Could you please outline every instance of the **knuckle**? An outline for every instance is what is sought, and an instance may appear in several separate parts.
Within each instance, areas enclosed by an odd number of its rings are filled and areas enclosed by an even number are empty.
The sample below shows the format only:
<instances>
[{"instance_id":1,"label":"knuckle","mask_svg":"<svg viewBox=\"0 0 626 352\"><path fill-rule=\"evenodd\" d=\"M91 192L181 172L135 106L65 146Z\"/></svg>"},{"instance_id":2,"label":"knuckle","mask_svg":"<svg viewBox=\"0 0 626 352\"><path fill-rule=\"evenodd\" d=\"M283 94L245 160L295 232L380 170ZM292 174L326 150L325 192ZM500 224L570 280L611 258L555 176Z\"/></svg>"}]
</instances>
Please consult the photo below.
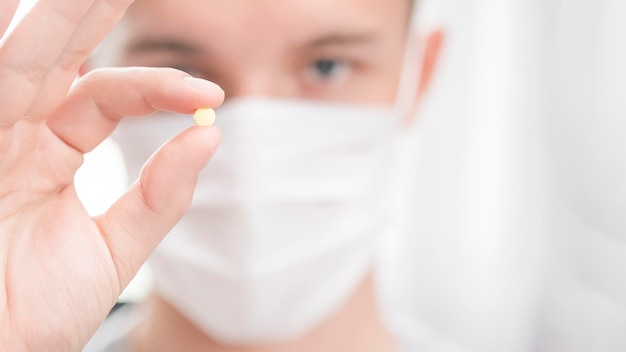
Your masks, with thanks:
<instances>
[{"instance_id":1,"label":"knuckle","mask_svg":"<svg viewBox=\"0 0 626 352\"><path fill-rule=\"evenodd\" d=\"M49 67L45 64L39 61L33 61L31 62L17 62L7 63L0 65L5 70L9 71L14 73L10 76L21 77L28 82L32 83L39 84L44 80L48 73Z\"/></svg>"},{"instance_id":2,"label":"knuckle","mask_svg":"<svg viewBox=\"0 0 626 352\"><path fill-rule=\"evenodd\" d=\"M52 4L51 12L61 20L74 26L78 25L93 3L93 1L83 1L79 2L73 1L68 1L64 2L56 2Z\"/></svg>"},{"instance_id":3,"label":"knuckle","mask_svg":"<svg viewBox=\"0 0 626 352\"><path fill-rule=\"evenodd\" d=\"M86 48L79 48L77 49L68 49L61 54L57 61L57 66L62 70L66 72L76 73L84 62L87 57L91 54L91 51Z\"/></svg>"}]
</instances>

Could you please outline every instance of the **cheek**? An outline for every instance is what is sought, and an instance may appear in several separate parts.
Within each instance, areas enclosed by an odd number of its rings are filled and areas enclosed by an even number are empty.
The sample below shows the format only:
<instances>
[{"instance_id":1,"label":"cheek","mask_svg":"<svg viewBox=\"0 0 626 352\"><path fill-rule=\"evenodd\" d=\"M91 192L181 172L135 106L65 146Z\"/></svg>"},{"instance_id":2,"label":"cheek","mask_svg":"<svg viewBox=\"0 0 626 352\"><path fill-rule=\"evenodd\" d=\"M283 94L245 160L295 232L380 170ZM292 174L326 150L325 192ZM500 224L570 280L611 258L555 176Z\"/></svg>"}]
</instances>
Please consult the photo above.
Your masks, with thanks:
<instances>
[{"instance_id":1,"label":"cheek","mask_svg":"<svg viewBox=\"0 0 626 352\"><path fill-rule=\"evenodd\" d=\"M395 103L398 90L401 65L390 65L390 67L386 67L377 72L376 77L377 83L373 84L371 91L377 95L377 100L374 102L391 104Z\"/></svg>"},{"instance_id":2,"label":"cheek","mask_svg":"<svg viewBox=\"0 0 626 352\"><path fill-rule=\"evenodd\" d=\"M398 93L398 89L403 68L404 56L404 46L401 42L393 45L389 45L384 49L388 54L380 57L370 62L359 69L355 70L354 79L350 81L351 87L345 88L346 94L352 94L353 99L357 101L378 104L395 104Z\"/></svg>"}]
</instances>

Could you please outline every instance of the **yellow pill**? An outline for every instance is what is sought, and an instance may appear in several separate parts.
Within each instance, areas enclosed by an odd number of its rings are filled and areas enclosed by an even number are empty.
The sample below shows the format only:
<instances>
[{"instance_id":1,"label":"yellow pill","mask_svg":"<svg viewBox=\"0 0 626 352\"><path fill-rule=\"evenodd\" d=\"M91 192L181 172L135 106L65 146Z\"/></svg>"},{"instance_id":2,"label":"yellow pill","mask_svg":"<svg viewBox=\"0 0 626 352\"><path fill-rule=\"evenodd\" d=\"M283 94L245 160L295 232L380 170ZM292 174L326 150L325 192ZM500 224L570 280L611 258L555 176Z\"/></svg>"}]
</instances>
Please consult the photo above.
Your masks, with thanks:
<instances>
[{"instance_id":1,"label":"yellow pill","mask_svg":"<svg viewBox=\"0 0 626 352\"><path fill-rule=\"evenodd\" d=\"M199 108L201 109L197 109L194 115L194 120L198 126L208 126L212 125L215 121L216 116L214 110L210 108Z\"/></svg>"}]
</instances>

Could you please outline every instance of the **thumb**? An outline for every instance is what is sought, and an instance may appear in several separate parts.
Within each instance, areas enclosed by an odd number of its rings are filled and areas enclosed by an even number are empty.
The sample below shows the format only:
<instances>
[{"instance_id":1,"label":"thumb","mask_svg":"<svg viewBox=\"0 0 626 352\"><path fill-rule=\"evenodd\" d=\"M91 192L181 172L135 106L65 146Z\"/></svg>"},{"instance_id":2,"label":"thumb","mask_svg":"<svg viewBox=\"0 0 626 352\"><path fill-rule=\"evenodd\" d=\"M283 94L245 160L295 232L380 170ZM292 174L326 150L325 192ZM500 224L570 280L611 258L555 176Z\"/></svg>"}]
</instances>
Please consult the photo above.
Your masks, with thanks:
<instances>
[{"instance_id":1,"label":"thumb","mask_svg":"<svg viewBox=\"0 0 626 352\"><path fill-rule=\"evenodd\" d=\"M217 127L199 127L195 126L183 131L165 144L155 153L145 165L137 182L103 215L94 219L98 226L104 239L107 243L116 268L121 287L125 287L162 239L182 217L190 206L198 175L215 152L219 143L221 134Z\"/></svg>"}]
</instances>

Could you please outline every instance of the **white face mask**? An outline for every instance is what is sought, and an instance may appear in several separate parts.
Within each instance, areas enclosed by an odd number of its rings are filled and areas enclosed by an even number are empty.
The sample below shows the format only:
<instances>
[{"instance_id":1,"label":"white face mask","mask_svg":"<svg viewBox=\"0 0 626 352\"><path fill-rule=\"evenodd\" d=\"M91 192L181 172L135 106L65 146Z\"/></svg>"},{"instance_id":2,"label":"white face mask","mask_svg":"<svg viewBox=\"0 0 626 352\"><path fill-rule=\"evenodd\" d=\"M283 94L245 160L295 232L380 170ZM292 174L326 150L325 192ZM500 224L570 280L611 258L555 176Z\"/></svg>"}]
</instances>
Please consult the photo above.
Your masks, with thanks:
<instances>
[{"instance_id":1,"label":"white face mask","mask_svg":"<svg viewBox=\"0 0 626 352\"><path fill-rule=\"evenodd\" d=\"M380 207L390 159L392 137L399 119L392 108L335 105L314 102L261 99L239 99L228 102L217 111L218 123L223 132L222 145L200 177L190 210L151 258L150 264L155 274L156 291L206 333L223 342L240 343L272 342L294 338L307 332L327 318L345 302L371 269L377 238L384 224ZM150 119L125 120L115 135L126 154L129 171L135 175L151 152L176 132L191 124L191 117L162 113Z\"/></svg>"}]
</instances>

